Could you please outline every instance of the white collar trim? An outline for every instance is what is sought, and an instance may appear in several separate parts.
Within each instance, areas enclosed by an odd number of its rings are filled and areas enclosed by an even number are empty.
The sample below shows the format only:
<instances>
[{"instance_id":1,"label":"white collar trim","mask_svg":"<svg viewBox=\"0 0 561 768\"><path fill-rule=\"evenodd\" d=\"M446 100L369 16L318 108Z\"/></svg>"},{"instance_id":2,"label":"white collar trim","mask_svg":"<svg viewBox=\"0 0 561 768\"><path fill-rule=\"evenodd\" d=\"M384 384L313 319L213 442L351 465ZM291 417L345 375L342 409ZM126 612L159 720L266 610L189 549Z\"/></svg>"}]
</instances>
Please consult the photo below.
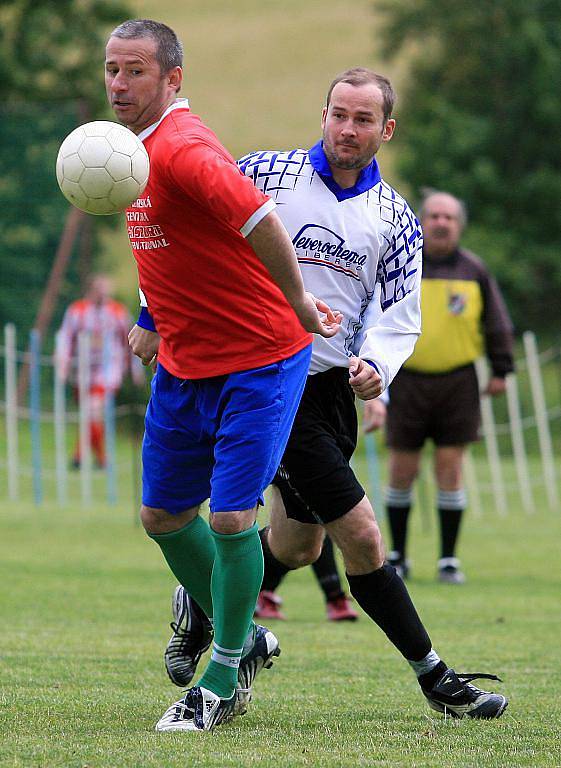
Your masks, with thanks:
<instances>
[{"instance_id":1,"label":"white collar trim","mask_svg":"<svg viewBox=\"0 0 561 768\"><path fill-rule=\"evenodd\" d=\"M146 128L138 134L138 138L143 141L151 135L165 118L169 114L176 109L189 109L189 102L187 98L179 98L167 108L159 120Z\"/></svg>"}]
</instances>

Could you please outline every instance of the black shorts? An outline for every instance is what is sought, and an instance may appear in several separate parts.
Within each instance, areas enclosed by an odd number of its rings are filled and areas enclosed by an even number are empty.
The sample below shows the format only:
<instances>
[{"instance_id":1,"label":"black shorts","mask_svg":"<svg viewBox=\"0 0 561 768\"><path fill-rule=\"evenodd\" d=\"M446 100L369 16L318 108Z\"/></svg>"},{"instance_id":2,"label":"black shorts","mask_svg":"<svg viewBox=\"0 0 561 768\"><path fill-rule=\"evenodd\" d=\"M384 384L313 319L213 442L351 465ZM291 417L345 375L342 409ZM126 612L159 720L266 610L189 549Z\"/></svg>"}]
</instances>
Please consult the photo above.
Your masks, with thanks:
<instances>
[{"instance_id":1,"label":"black shorts","mask_svg":"<svg viewBox=\"0 0 561 768\"><path fill-rule=\"evenodd\" d=\"M404 450L416 450L422 447L426 439L432 439L436 446L464 445L477 440L480 421L479 387L474 366L468 365L445 374L427 374L401 369L390 386L390 401L387 414L386 431L387 444L392 448Z\"/></svg>"},{"instance_id":2,"label":"black shorts","mask_svg":"<svg viewBox=\"0 0 561 768\"><path fill-rule=\"evenodd\" d=\"M320 524L332 522L350 511L363 497L365 493L349 465L349 461L356 447L358 426L353 392L348 382L349 374L347 368L334 368L327 371L309 376L280 467L273 482L281 493L288 516L303 523Z\"/></svg>"}]
</instances>

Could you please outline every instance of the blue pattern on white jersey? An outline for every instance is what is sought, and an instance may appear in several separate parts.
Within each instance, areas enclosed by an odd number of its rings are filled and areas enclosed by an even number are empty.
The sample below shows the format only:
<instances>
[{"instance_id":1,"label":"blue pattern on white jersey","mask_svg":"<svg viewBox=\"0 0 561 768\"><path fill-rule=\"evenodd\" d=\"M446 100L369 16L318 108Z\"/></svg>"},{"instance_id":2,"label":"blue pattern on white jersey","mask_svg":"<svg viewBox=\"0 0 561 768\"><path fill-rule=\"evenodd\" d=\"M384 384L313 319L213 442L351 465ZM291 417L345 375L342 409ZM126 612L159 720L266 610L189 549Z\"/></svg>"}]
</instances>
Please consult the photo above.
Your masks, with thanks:
<instances>
[{"instance_id":1,"label":"blue pattern on white jersey","mask_svg":"<svg viewBox=\"0 0 561 768\"><path fill-rule=\"evenodd\" d=\"M315 337L311 373L337 365L343 365L350 354L357 354L377 364L386 387L403 362L411 353L420 328L419 289L420 284L422 235L419 222L404 199L383 180L345 200L338 200L311 164L307 150L297 149L289 151L263 151L250 153L238 161L242 171L254 181L255 185L274 200L279 214L292 239L307 289L344 314L343 330L330 340Z\"/></svg>"}]
</instances>

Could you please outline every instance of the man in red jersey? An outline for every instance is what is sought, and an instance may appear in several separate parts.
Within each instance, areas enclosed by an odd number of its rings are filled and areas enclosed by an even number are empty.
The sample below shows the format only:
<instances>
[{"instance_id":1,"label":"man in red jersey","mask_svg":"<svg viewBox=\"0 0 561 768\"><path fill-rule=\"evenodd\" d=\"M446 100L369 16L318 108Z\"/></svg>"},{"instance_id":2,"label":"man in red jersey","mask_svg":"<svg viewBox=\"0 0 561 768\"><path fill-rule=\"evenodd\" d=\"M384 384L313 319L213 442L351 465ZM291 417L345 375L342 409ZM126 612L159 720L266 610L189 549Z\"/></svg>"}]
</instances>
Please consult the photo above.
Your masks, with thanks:
<instances>
[{"instance_id":1,"label":"man in red jersey","mask_svg":"<svg viewBox=\"0 0 561 768\"><path fill-rule=\"evenodd\" d=\"M305 292L291 241L274 210L275 204L243 175L216 137L177 95L182 85L182 47L171 28L151 20L126 20L110 34L106 50L105 80L108 99L118 119L142 138L150 157L150 178L144 194L127 209L128 232L138 268L139 282L161 341L146 419L143 449L143 500L140 517L149 536L158 543L172 571L214 623L212 658L198 683L164 713L156 730L208 730L247 708L254 676L280 652L273 633L251 622L263 575L263 555L255 521L257 507L280 462L306 378L310 356L310 331L333 337L340 321L325 304ZM211 526L199 516L200 504L210 497ZM244 690L235 691L239 675Z\"/></svg>"}]
</instances>

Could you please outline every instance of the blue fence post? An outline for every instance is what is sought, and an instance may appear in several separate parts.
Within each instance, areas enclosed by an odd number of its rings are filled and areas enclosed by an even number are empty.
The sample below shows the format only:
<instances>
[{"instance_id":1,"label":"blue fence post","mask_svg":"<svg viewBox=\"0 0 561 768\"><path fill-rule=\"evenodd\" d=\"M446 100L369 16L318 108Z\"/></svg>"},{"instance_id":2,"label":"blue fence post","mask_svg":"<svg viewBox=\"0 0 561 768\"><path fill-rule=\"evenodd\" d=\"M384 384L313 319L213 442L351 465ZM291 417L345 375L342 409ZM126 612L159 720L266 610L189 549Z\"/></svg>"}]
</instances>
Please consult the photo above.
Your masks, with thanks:
<instances>
[{"instance_id":1,"label":"blue fence post","mask_svg":"<svg viewBox=\"0 0 561 768\"><path fill-rule=\"evenodd\" d=\"M41 504L43 499L41 448L41 370L40 351L41 343L40 332L36 329L32 329L30 333L30 414L32 450L32 471L34 500L37 505Z\"/></svg>"},{"instance_id":2,"label":"blue fence post","mask_svg":"<svg viewBox=\"0 0 561 768\"><path fill-rule=\"evenodd\" d=\"M117 500L116 457L115 400L114 393L110 385L111 381L111 367L112 363L111 354L111 340L108 330L103 335L103 365L105 372L106 389L104 397L105 446L106 452L106 471L107 499L109 504L115 504Z\"/></svg>"},{"instance_id":3,"label":"blue fence post","mask_svg":"<svg viewBox=\"0 0 561 768\"><path fill-rule=\"evenodd\" d=\"M365 444L368 473L373 505L375 510L376 516L378 520L382 520L384 516L384 507L381 486L379 461L375 436L371 433L365 435Z\"/></svg>"}]
</instances>

